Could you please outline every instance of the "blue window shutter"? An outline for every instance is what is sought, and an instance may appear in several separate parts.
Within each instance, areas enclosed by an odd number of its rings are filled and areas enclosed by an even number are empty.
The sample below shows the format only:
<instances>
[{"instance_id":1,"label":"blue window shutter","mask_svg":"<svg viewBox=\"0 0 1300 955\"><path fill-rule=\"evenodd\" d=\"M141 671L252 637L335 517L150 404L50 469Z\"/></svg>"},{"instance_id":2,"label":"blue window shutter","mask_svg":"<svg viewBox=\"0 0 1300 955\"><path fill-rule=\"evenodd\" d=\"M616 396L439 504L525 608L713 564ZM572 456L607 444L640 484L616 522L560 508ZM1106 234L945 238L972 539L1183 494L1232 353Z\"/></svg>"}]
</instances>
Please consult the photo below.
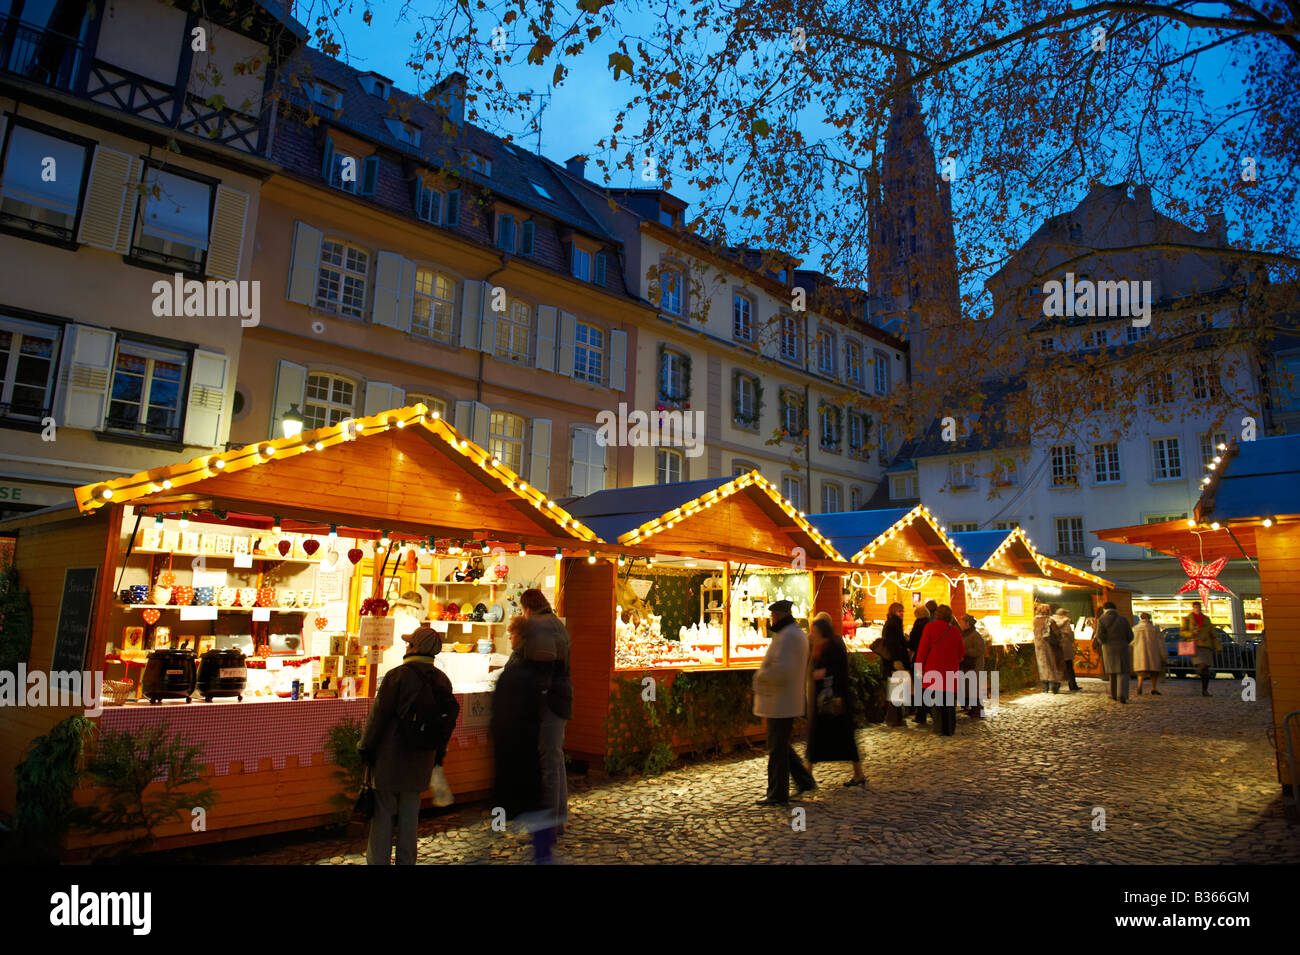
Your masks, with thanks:
<instances>
[{"instance_id":1,"label":"blue window shutter","mask_svg":"<svg viewBox=\"0 0 1300 955\"><path fill-rule=\"evenodd\" d=\"M595 284L603 286L606 284L606 257L605 253L601 252L596 254L594 262L594 280Z\"/></svg>"},{"instance_id":2,"label":"blue window shutter","mask_svg":"<svg viewBox=\"0 0 1300 955\"><path fill-rule=\"evenodd\" d=\"M512 215L503 214L498 217L497 246L505 251L514 252L514 221Z\"/></svg>"},{"instance_id":3,"label":"blue window shutter","mask_svg":"<svg viewBox=\"0 0 1300 955\"><path fill-rule=\"evenodd\" d=\"M534 232L535 226L533 221L529 220L522 223L521 246L520 251L521 255L530 256L534 254Z\"/></svg>"},{"instance_id":4,"label":"blue window shutter","mask_svg":"<svg viewBox=\"0 0 1300 955\"><path fill-rule=\"evenodd\" d=\"M450 190L447 195L447 207L445 225L452 226L458 225L459 217L460 198L461 198L460 190Z\"/></svg>"},{"instance_id":5,"label":"blue window shutter","mask_svg":"<svg viewBox=\"0 0 1300 955\"><path fill-rule=\"evenodd\" d=\"M325 139L324 154L322 168L322 176L327 183L331 182L334 157L334 147L330 138L327 135Z\"/></svg>"},{"instance_id":6,"label":"blue window shutter","mask_svg":"<svg viewBox=\"0 0 1300 955\"><path fill-rule=\"evenodd\" d=\"M365 160L360 194L364 196L373 196L376 191L379 168L379 156L371 156Z\"/></svg>"}]
</instances>

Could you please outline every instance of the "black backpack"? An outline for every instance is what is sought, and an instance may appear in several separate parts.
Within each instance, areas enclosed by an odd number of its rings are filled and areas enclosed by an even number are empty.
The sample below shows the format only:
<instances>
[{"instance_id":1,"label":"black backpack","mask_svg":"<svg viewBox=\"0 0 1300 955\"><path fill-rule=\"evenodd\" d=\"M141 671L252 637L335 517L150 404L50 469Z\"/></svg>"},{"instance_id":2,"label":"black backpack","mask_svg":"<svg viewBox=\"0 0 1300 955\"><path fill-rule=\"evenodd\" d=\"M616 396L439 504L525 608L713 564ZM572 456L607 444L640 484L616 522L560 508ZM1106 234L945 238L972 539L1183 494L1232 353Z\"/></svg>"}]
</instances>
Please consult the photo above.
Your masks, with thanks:
<instances>
[{"instance_id":1,"label":"black backpack","mask_svg":"<svg viewBox=\"0 0 1300 955\"><path fill-rule=\"evenodd\" d=\"M414 667L422 682L420 691L414 702L398 720L398 736L406 747L418 750L440 750L444 748L452 735L459 713L459 705L452 694L438 692L435 672L425 673L423 667Z\"/></svg>"}]
</instances>

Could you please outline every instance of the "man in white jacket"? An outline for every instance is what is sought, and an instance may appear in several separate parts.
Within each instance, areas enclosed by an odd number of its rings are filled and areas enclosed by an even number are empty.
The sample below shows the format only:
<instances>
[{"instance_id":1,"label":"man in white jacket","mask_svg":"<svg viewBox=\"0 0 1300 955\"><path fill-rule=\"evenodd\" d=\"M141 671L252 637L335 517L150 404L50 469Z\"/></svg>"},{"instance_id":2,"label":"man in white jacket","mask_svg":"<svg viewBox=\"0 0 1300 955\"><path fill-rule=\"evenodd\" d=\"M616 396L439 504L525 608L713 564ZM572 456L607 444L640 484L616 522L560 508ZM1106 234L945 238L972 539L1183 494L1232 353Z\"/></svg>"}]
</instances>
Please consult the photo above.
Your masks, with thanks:
<instances>
[{"instance_id":1,"label":"man in white jacket","mask_svg":"<svg viewBox=\"0 0 1300 955\"><path fill-rule=\"evenodd\" d=\"M766 806L788 805L790 774L794 775L798 794L817 788L811 774L790 745L794 719L805 715L807 670L809 648L808 637L791 616L791 600L779 600L769 606L772 641L759 668L754 675L754 714L765 718L768 748L768 787L766 796L757 803Z\"/></svg>"}]
</instances>

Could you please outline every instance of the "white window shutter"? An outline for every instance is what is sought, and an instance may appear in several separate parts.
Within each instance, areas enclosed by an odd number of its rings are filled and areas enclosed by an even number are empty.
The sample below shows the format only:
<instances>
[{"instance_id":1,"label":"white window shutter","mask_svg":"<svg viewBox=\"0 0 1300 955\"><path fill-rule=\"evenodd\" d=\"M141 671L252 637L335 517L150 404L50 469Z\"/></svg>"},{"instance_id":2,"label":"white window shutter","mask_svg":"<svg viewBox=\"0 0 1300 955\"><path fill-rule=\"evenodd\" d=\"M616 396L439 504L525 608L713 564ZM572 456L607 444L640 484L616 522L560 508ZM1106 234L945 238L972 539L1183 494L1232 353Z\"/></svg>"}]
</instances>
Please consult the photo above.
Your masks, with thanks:
<instances>
[{"instance_id":1,"label":"white window shutter","mask_svg":"<svg viewBox=\"0 0 1300 955\"><path fill-rule=\"evenodd\" d=\"M301 412L304 401L305 387L307 376L306 366L280 359L278 362L275 385L273 418L270 424L270 437L274 439L283 437L283 432L281 427L284 414L289 411L291 405L296 404Z\"/></svg>"},{"instance_id":2,"label":"white window shutter","mask_svg":"<svg viewBox=\"0 0 1300 955\"><path fill-rule=\"evenodd\" d=\"M479 349L489 354L494 354L495 346L498 313L493 310L492 303L491 286L484 289L485 301L481 313Z\"/></svg>"},{"instance_id":3,"label":"white window shutter","mask_svg":"<svg viewBox=\"0 0 1300 955\"><path fill-rule=\"evenodd\" d=\"M135 212L139 196L137 188L143 166L141 159L101 146L97 145L87 182L78 237L79 242L125 254L130 250Z\"/></svg>"},{"instance_id":4,"label":"white window shutter","mask_svg":"<svg viewBox=\"0 0 1300 955\"><path fill-rule=\"evenodd\" d=\"M219 184L217 188L212 218L206 266L207 274L212 277L228 280L238 280L241 267L249 200L248 194Z\"/></svg>"},{"instance_id":5,"label":"white window shutter","mask_svg":"<svg viewBox=\"0 0 1300 955\"><path fill-rule=\"evenodd\" d=\"M552 427L552 420L539 418L532 421L532 438L529 471L529 483L542 493L549 494L550 451Z\"/></svg>"},{"instance_id":6,"label":"white window shutter","mask_svg":"<svg viewBox=\"0 0 1300 955\"><path fill-rule=\"evenodd\" d=\"M480 322L483 310L485 291L485 283L467 279L463 284L461 307L461 348L477 349L479 345Z\"/></svg>"},{"instance_id":7,"label":"white window shutter","mask_svg":"<svg viewBox=\"0 0 1300 955\"><path fill-rule=\"evenodd\" d=\"M573 430L571 448L571 493L578 496L584 496L588 494L589 470L588 461L591 432L582 428Z\"/></svg>"},{"instance_id":8,"label":"white window shutter","mask_svg":"<svg viewBox=\"0 0 1300 955\"><path fill-rule=\"evenodd\" d=\"M200 349L195 351L185 420L184 443L188 446L215 448L224 444L223 413L226 403L228 360L224 354Z\"/></svg>"},{"instance_id":9,"label":"white window shutter","mask_svg":"<svg viewBox=\"0 0 1300 955\"><path fill-rule=\"evenodd\" d=\"M377 256L376 284L373 314L374 324L395 328L399 325L398 314L403 258L398 254L386 251L380 251Z\"/></svg>"},{"instance_id":10,"label":"white window shutter","mask_svg":"<svg viewBox=\"0 0 1300 955\"><path fill-rule=\"evenodd\" d=\"M116 336L112 331L84 325L73 324L66 327L60 371L61 393L59 399L60 412L56 417L59 424L68 427L99 430L103 427L107 410L108 393L114 364Z\"/></svg>"},{"instance_id":11,"label":"white window shutter","mask_svg":"<svg viewBox=\"0 0 1300 955\"><path fill-rule=\"evenodd\" d=\"M454 427L463 436L468 436L472 433L473 421L473 402L465 401L456 401L454 411Z\"/></svg>"},{"instance_id":12,"label":"white window shutter","mask_svg":"<svg viewBox=\"0 0 1300 955\"><path fill-rule=\"evenodd\" d=\"M411 326L414 300L414 289L416 269L415 263L404 258L402 262L401 281L398 290L397 313L397 328L402 331L409 331Z\"/></svg>"},{"instance_id":13,"label":"white window shutter","mask_svg":"<svg viewBox=\"0 0 1300 955\"><path fill-rule=\"evenodd\" d=\"M614 390L623 391L626 387L626 366L627 334L619 330L610 330L609 387Z\"/></svg>"},{"instance_id":14,"label":"white window shutter","mask_svg":"<svg viewBox=\"0 0 1300 955\"><path fill-rule=\"evenodd\" d=\"M574 369L574 357L576 326L576 316L566 312L559 312L558 358L556 372L567 377L572 377Z\"/></svg>"},{"instance_id":15,"label":"white window shutter","mask_svg":"<svg viewBox=\"0 0 1300 955\"><path fill-rule=\"evenodd\" d=\"M295 226L290 268L286 297L290 301L310 306L314 304L323 234L319 231L298 220Z\"/></svg>"},{"instance_id":16,"label":"white window shutter","mask_svg":"<svg viewBox=\"0 0 1300 955\"><path fill-rule=\"evenodd\" d=\"M484 449L488 449L489 438L490 409L484 404L477 401L473 403L473 424L470 437L473 442Z\"/></svg>"},{"instance_id":17,"label":"white window shutter","mask_svg":"<svg viewBox=\"0 0 1300 955\"><path fill-rule=\"evenodd\" d=\"M402 407L405 399L403 389L384 382L370 380L366 381L366 393L364 407L364 416L370 416L386 411Z\"/></svg>"},{"instance_id":18,"label":"white window shutter","mask_svg":"<svg viewBox=\"0 0 1300 955\"><path fill-rule=\"evenodd\" d=\"M538 322L536 367L542 370L555 371L555 343L557 312L554 306L538 306Z\"/></svg>"}]
</instances>

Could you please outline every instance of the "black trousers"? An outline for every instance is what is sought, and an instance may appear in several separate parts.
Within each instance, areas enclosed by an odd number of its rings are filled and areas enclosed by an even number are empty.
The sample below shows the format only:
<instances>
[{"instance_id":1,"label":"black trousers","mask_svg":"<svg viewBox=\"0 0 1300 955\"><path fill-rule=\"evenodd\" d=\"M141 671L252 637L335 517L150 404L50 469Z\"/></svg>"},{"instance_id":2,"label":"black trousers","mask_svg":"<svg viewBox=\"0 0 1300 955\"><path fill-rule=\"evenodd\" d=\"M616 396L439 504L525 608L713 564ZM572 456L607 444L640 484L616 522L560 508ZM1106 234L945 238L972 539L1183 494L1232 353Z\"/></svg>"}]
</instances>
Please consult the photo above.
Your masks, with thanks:
<instances>
[{"instance_id":1,"label":"black trousers","mask_svg":"<svg viewBox=\"0 0 1300 955\"><path fill-rule=\"evenodd\" d=\"M1068 681L1068 685L1071 690L1080 690L1075 672L1073 659L1064 663L1066 680Z\"/></svg>"},{"instance_id":2,"label":"black trousers","mask_svg":"<svg viewBox=\"0 0 1300 955\"><path fill-rule=\"evenodd\" d=\"M945 702L930 707L933 720L933 729L936 735L954 735L956 728L956 711L955 694L944 693L942 698Z\"/></svg>"},{"instance_id":3,"label":"black trousers","mask_svg":"<svg viewBox=\"0 0 1300 955\"><path fill-rule=\"evenodd\" d=\"M788 802L790 777L793 773L798 789L808 789L814 785L813 777L791 746L794 718L766 718L768 753L768 780L767 799L779 802Z\"/></svg>"}]
</instances>

